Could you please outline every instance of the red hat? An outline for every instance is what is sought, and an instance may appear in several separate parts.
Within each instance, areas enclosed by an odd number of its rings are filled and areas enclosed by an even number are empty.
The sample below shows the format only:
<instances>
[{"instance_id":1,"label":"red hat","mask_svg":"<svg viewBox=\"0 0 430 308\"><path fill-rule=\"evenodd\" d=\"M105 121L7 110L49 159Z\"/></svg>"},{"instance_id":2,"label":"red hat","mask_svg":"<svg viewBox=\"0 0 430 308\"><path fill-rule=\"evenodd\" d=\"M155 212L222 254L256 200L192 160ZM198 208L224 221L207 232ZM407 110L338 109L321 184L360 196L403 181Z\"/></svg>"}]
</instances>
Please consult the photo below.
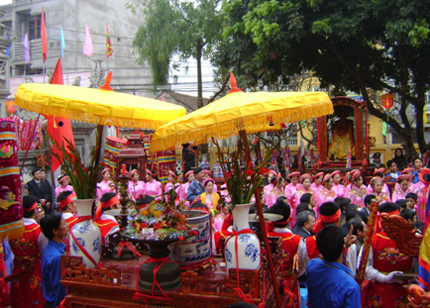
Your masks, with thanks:
<instances>
[{"instance_id":1,"label":"red hat","mask_svg":"<svg viewBox=\"0 0 430 308\"><path fill-rule=\"evenodd\" d=\"M381 177L377 176L376 176L372 178L370 182L371 186L373 186L374 182L379 181L383 182L383 179Z\"/></svg>"},{"instance_id":2,"label":"red hat","mask_svg":"<svg viewBox=\"0 0 430 308\"><path fill-rule=\"evenodd\" d=\"M203 186L206 187L206 183L211 182L215 185L215 181L211 178L206 179L203 183Z\"/></svg>"},{"instance_id":3,"label":"red hat","mask_svg":"<svg viewBox=\"0 0 430 308\"><path fill-rule=\"evenodd\" d=\"M352 171L351 172L350 177L350 181L352 181L356 178L360 176L361 176L361 171L357 169L356 169Z\"/></svg>"},{"instance_id":4,"label":"red hat","mask_svg":"<svg viewBox=\"0 0 430 308\"><path fill-rule=\"evenodd\" d=\"M375 175L379 173L383 173L387 170L384 168L378 168L380 169L375 169L373 173L373 175Z\"/></svg>"},{"instance_id":5,"label":"red hat","mask_svg":"<svg viewBox=\"0 0 430 308\"><path fill-rule=\"evenodd\" d=\"M314 180L319 177L323 177L324 176L324 172L318 172L320 173L316 173L312 178L312 180Z\"/></svg>"},{"instance_id":6,"label":"red hat","mask_svg":"<svg viewBox=\"0 0 430 308\"><path fill-rule=\"evenodd\" d=\"M137 169L133 169L130 173L129 179L130 178L131 179L132 178L134 174L139 173Z\"/></svg>"},{"instance_id":7,"label":"red hat","mask_svg":"<svg viewBox=\"0 0 430 308\"><path fill-rule=\"evenodd\" d=\"M273 170L270 170L269 172L269 176L270 175L276 176L277 174L277 172Z\"/></svg>"},{"instance_id":8,"label":"red hat","mask_svg":"<svg viewBox=\"0 0 430 308\"><path fill-rule=\"evenodd\" d=\"M194 174L193 170L189 170L185 175L185 178L187 178L192 174Z\"/></svg>"},{"instance_id":9,"label":"red hat","mask_svg":"<svg viewBox=\"0 0 430 308\"><path fill-rule=\"evenodd\" d=\"M113 205L117 204L119 201L118 197L115 194L113 197L106 201L101 201L100 207L99 205L97 208L95 214L94 220L99 220L102 214L102 209L105 208L109 208Z\"/></svg>"},{"instance_id":10,"label":"red hat","mask_svg":"<svg viewBox=\"0 0 430 308\"><path fill-rule=\"evenodd\" d=\"M331 177L333 177L338 174L341 175L341 171L339 170L337 170L331 173Z\"/></svg>"},{"instance_id":11,"label":"red hat","mask_svg":"<svg viewBox=\"0 0 430 308\"><path fill-rule=\"evenodd\" d=\"M423 183L427 185L430 184L429 177L427 174L430 174L430 169L426 168L422 168L424 169L421 169L421 171L419 175L419 180Z\"/></svg>"},{"instance_id":12,"label":"red hat","mask_svg":"<svg viewBox=\"0 0 430 308\"><path fill-rule=\"evenodd\" d=\"M410 180L410 176L408 174L405 174L401 175L395 180L399 183L404 180L408 180L408 181Z\"/></svg>"},{"instance_id":13,"label":"red hat","mask_svg":"<svg viewBox=\"0 0 430 308\"><path fill-rule=\"evenodd\" d=\"M176 179L177 179L178 176L175 174L176 173L171 170L168 170L168 174L170 175Z\"/></svg>"},{"instance_id":14,"label":"red hat","mask_svg":"<svg viewBox=\"0 0 430 308\"><path fill-rule=\"evenodd\" d=\"M155 174L148 169L146 169L146 173L150 174L151 176L155 178L157 176Z\"/></svg>"},{"instance_id":15,"label":"red hat","mask_svg":"<svg viewBox=\"0 0 430 308\"><path fill-rule=\"evenodd\" d=\"M324 176L323 181L324 182L330 179L332 176L330 173L328 173Z\"/></svg>"},{"instance_id":16,"label":"red hat","mask_svg":"<svg viewBox=\"0 0 430 308\"><path fill-rule=\"evenodd\" d=\"M293 172L289 174L288 177L291 178L295 176L300 177L300 172Z\"/></svg>"},{"instance_id":17,"label":"red hat","mask_svg":"<svg viewBox=\"0 0 430 308\"><path fill-rule=\"evenodd\" d=\"M404 169L402 172L401 170L401 175L408 174L410 173L411 175L414 171L414 169L412 168L408 168Z\"/></svg>"},{"instance_id":18,"label":"red hat","mask_svg":"<svg viewBox=\"0 0 430 308\"><path fill-rule=\"evenodd\" d=\"M110 172L111 172L111 168L110 167L106 167L108 168L104 168L101 172L102 177L103 176L105 172L109 171Z\"/></svg>"},{"instance_id":19,"label":"red hat","mask_svg":"<svg viewBox=\"0 0 430 308\"><path fill-rule=\"evenodd\" d=\"M299 179L301 183L306 179L308 179L312 180L312 176L310 174L306 173L306 174L301 175Z\"/></svg>"},{"instance_id":20,"label":"red hat","mask_svg":"<svg viewBox=\"0 0 430 308\"><path fill-rule=\"evenodd\" d=\"M59 175L61 176L57 177L58 184L59 182L60 184L65 180L67 180L65 179L69 180L69 177L66 175Z\"/></svg>"},{"instance_id":21,"label":"red hat","mask_svg":"<svg viewBox=\"0 0 430 308\"><path fill-rule=\"evenodd\" d=\"M210 176L208 177L212 177L212 173L208 170L202 170L203 172L204 173L208 175Z\"/></svg>"}]
</instances>

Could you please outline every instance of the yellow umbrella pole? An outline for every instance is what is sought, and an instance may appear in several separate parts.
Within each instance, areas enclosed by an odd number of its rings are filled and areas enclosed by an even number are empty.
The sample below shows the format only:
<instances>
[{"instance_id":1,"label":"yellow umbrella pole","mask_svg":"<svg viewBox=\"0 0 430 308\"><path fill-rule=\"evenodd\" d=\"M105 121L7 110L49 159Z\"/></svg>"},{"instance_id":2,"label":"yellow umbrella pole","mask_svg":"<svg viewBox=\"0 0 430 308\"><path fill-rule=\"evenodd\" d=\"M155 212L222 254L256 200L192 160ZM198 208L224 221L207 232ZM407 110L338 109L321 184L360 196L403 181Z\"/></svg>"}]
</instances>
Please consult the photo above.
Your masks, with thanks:
<instances>
[{"instance_id":1,"label":"yellow umbrella pole","mask_svg":"<svg viewBox=\"0 0 430 308\"><path fill-rule=\"evenodd\" d=\"M277 305L278 308L281 308L281 300L277 281L270 246L268 239L266 227L262 209L261 201L259 192L259 188L255 189L256 207L257 211L260 221L260 225L264 242L266 255L268 260L270 272L274 289ZM248 141L245 129L238 132L240 137L243 140L243 144L245 148L245 152L247 157L247 166L251 158Z\"/></svg>"}]
</instances>

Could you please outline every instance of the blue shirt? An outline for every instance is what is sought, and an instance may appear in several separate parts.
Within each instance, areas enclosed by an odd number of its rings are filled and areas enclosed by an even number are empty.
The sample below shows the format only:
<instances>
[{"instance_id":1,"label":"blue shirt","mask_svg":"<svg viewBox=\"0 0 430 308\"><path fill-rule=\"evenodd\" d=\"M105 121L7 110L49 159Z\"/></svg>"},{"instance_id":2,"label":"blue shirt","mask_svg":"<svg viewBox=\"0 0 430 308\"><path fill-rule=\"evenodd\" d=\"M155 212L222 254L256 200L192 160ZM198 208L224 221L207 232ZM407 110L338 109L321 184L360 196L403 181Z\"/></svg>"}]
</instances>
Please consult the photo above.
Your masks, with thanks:
<instances>
[{"instance_id":1,"label":"blue shirt","mask_svg":"<svg viewBox=\"0 0 430 308\"><path fill-rule=\"evenodd\" d=\"M387 176L391 176L391 180L388 182L393 182L402 174L398 171L394 173L392 172L391 171L388 175L387 173Z\"/></svg>"},{"instance_id":2,"label":"blue shirt","mask_svg":"<svg viewBox=\"0 0 430 308\"><path fill-rule=\"evenodd\" d=\"M47 302L53 302L55 307L57 307L66 295L66 287L60 283L61 277L61 257L65 252L65 248L66 246L62 243L58 243L52 240L49 240L48 244L45 246L42 257L42 274L43 294Z\"/></svg>"},{"instance_id":3,"label":"blue shirt","mask_svg":"<svg viewBox=\"0 0 430 308\"><path fill-rule=\"evenodd\" d=\"M345 308L349 307L354 308L361 307L361 296L359 286L358 284L352 276L353 274L350 269L340 263L323 260L316 258L309 261L307 265L307 271L308 305L312 308L338 308L342 307Z\"/></svg>"},{"instance_id":4,"label":"blue shirt","mask_svg":"<svg viewBox=\"0 0 430 308\"><path fill-rule=\"evenodd\" d=\"M188 186L187 193L187 199L190 203L191 202L197 197L206 191L202 184L200 184L196 179Z\"/></svg>"},{"instance_id":5,"label":"blue shirt","mask_svg":"<svg viewBox=\"0 0 430 308\"><path fill-rule=\"evenodd\" d=\"M413 179L413 183L415 184L419 182L419 172L418 174L417 170L414 170L413 174L412 172Z\"/></svg>"}]
</instances>

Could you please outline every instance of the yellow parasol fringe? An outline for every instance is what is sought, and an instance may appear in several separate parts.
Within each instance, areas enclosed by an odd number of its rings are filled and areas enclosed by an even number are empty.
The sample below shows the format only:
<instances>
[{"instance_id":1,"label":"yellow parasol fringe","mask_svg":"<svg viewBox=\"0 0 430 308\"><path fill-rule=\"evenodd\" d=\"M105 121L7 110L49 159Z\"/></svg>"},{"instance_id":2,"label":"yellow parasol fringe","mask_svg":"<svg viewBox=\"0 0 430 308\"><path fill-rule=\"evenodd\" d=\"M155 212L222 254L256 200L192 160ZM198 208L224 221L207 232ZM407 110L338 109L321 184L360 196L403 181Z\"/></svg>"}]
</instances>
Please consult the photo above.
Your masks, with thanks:
<instances>
[{"instance_id":1,"label":"yellow parasol fringe","mask_svg":"<svg viewBox=\"0 0 430 308\"><path fill-rule=\"evenodd\" d=\"M313 102L306 106L300 106L296 108L286 108L256 115L244 116L224 122L214 123L194 129L189 129L183 132L177 132L173 134L169 134L163 135L163 126L157 130L152 139L150 148L151 152L155 152L165 150L172 149L186 143L195 144L202 144L210 141L210 138L225 139L238 134L239 131L244 130L248 132L254 132L271 130L272 128L268 126L269 120L272 124L277 125L311 119L334 113L333 105L329 99L329 103L323 100L318 103ZM179 122L181 118L172 122ZM162 132L157 135L161 130Z\"/></svg>"},{"instance_id":2,"label":"yellow parasol fringe","mask_svg":"<svg viewBox=\"0 0 430 308\"><path fill-rule=\"evenodd\" d=\"M163 125L171 121L169 120L164 121L160 120L152 121L144 119L136 119L120 118L116 116L107 116L85 113L81 111L73 110L59 109L55 109L55 116L61 118L65 118L78 121L90 123L103 125L124 127L135 128L156 129L162 125ZM25 100L19 97L15 97L15 101L18 106L28 111L39 113L43 115L52 115L53 108L48 106L40 105L40 104Z\"/></svg>"},{"instance_id":3,"label":"yellow parasol fringe","mask_svg":"<svg viewBox=\"0 0 430 308\"><path fill-rule=\"evenodd\" d=\"M24 233L25 229L22 220L19 221L1 225L0 230L0 240L3 241L7 236L9 241L10 240L22 237Z\"/></svg>"}]
</instances>

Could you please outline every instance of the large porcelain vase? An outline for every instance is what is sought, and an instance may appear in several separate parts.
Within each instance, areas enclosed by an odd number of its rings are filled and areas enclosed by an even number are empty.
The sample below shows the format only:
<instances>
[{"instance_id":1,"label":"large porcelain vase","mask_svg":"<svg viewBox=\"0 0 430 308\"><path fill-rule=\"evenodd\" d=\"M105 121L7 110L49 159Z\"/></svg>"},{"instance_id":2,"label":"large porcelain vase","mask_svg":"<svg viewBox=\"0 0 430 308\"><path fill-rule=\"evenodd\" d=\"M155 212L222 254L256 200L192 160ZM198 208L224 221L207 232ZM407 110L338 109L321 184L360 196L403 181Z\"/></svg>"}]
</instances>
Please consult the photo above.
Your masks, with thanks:
<instances>
[{"instance_id":1,"label":"large porcelain vase","mask_svg":"<svg viewBox=\"0 0 430 308\"><path fill-rule=\"evenodd\" d=\"M93 268L100 262L101 250L101 233L99 228L92 222L91 210L94 199L74 199L78 209L78 222L73 227L69 236L70 246L70 255L75 256L81 256L83 259L83 263L88 267Z\"/></svg>"},{"instance_id":2,"label":"large porcelain vase","mask_svg":"<svg viewBox=\"0 0 430 308\"><path fill-rule=\"evenodd\" d=\"M236 268L243 269L251 269L253 270L258 268L260 264L261 252L260 241L255 233L240 233L241 230L250 229L248 220L249 210L252 204L237 204L233 211L233 227L239 234L227 238L225 245L224 252L227 270Z\"/></svg>"},{"instance_id":3,"label":"large porcelain vase","mask_svg":"<svg viewBox=\"0 0 430 308\"><path fill-rule=\"evenodd\" d=\"M204 211L190 210L185 210L181 212L187 217L186 223L190 224L198 233L179 242L176 242L170 246L171 252L170 259L178 262L180 266L187 266L204 262L212 257L211 244L210 215Z\"/></svg>"}]
</instances>

